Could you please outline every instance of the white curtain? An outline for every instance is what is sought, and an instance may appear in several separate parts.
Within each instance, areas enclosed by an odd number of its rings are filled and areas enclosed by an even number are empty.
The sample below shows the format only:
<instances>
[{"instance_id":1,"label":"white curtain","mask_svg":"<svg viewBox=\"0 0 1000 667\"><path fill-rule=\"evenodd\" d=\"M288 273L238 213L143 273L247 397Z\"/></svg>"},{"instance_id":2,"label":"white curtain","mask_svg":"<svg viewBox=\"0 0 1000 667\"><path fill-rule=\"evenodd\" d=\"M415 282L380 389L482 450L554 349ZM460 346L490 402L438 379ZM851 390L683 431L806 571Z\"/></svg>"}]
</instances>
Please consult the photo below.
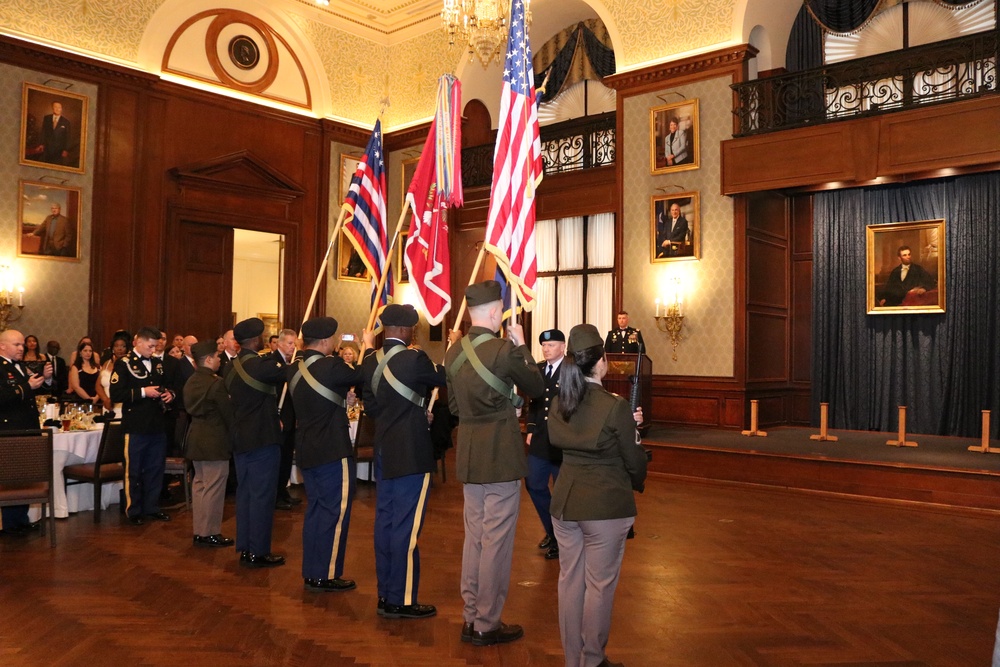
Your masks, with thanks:
<instances>
[{"instance_id":1,"label":"white curtain","mask_svg":"<svg viewBox=\"0 0 1000 667\"><path fill-rule=\"evenodd\" d=\"M584 249L583 244L583 217L562 218L558 221L559 247L559 271L578 270L583 268Z\"/></svg>"},{"instance_id":2,"label":"white curtain","mask_svg":"<svg viewBox=\"0 0 1000 667\"><path fill-rule=\"evenodd\" d=\"M583 276L578 275L574 276L563 276L559 278L559 298L556 307L559 327L567 336L570 329L577 324L584 322L583 303Z\"/></svg>"},{"instance_id":3,"label":"white curtain","mask_svg":"<svg viewBox=\"0 0 1000 667\"><path fill-rule=\"evenodd\" d=\"M536 222L535 231L537 271L556 271L558 267L556 251L557 245L557 220L551 219Z\"/></svg>"},{"instance_id":4,"label":"white curtain","mask_svg":"<svg viewBox=\"0 0 1000 667\"><path fill-rule=\"evenodd\" d=\"M588 217L589 227L588 231L587 252L589 268L608 268L613 266L615 251L615 217L613 213L602 213Z\"/></svg>"},{"instance_id":5,"label":"white curtain","mask_svg":"<svg viewBox=\"0 0 1000 667\"><path fill-rule=\"evenodd\" d=\"M594 325L602 333L611 330L613 321L612 302L613 274L598 274L589 276L587 288L586 322Z\"/></svg>"},{"instance_id":6,"label":"white curtain","mask_svg":"<svg viewBox=\"0 0 1000 667\"><path fill-rule=\"evenodd\" d=\"M536 303L532 311L532 331L533 335L531 343L532 356L537 360L541 359L541 347L538 341L538 334L554 327L556 302L555 295L555 277L539 277L536 282Z\"/></svg>"}]
</instances>

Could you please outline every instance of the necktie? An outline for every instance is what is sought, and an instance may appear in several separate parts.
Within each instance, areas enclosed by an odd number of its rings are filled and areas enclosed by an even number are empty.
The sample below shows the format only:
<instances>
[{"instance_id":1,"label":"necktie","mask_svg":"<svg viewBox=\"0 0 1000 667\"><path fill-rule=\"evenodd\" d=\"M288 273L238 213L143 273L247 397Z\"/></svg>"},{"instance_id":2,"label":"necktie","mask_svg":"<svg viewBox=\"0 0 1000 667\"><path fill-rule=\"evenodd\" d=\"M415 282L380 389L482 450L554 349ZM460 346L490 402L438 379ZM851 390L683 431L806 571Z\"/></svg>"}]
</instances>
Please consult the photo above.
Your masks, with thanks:
<instances>
[{"instance_id":1,"label":"necktie","mask_svg":"<svg viewBox=\"0 0 1000 667\"><path fill-rule=\"evenodd\" d=\"M546 369L545 375L545 379L547 380L551 379L552 375L552 366L549 364L547 364Z\"/></svg>"}]
</instances>

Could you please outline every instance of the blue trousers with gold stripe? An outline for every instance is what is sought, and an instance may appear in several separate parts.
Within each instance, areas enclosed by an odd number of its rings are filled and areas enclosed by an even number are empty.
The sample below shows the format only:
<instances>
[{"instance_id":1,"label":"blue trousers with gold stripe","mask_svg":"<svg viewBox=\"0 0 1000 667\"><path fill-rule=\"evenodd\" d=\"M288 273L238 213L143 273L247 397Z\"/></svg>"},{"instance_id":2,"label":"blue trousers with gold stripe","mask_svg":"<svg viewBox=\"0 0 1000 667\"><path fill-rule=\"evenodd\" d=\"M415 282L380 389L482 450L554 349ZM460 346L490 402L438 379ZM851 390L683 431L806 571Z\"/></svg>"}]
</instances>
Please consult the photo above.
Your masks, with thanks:
<instances>
[{"instance_id":1,"label":"blue trousers with gold stripe","mask_svg":"<svg viewBox=\"0 0 1000 667\"><path fill-rule=\"evenodd\" d=\"M333 579L342 577L351 510L356 484L355 464L353 458L344 458L330 463L307 469L302 469L307 498L307 504L303 526L303 560L302 573L304 579Z\"/></svg>"},{"instance_id":2,"label":"blue trousers with gold stripe","mask_svg":"<svg viewBox=\"0 0 1000 667\"><path fill-rule=\"evenodd\" d=\"M388 604L399 605L417 604L420 566L418 539L423 524L429 491L430 473L410 475L388 479L383 478L381 472L381 456L377 454L375 462L375 475L377 486L377 497L374 534L378 596L385 598Z\"/></svg>"},{"instance_id":3,"label":"blue trousers with gold stripe","mask_svg":"<svg viewBox=\"0 0 1000 667\"><path fill-rule=\"evenodd\" d=\"M125 465L126 515L131 518L159 512L159 501L163 480L167 441L165 433L142 434L138 433L126 434L125 457Z\"/></svg>"}]
</instances>

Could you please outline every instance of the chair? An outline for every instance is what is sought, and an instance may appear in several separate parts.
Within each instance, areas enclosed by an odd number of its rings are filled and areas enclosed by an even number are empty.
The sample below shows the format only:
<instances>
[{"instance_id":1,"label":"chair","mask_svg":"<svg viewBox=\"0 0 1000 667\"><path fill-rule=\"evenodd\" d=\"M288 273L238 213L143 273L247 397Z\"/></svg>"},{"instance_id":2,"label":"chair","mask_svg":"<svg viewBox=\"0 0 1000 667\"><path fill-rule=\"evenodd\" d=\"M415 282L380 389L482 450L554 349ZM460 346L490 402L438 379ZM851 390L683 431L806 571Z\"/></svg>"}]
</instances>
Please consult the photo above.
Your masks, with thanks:
<instances>
[{"instance_id":1,"label":"chair","mask_svg":"<svg viewBox=\"0 0 1000 667\"><path fill-rule=\"evenodd\" d=\"M94 523L100 523L102 486L107 483L125 480L125 430L120 420L105 422L96 462L77 464L64 467L63 472L67 486L82 483L90 483L94 485Z\"/></svg>"},{"instance_id":2,"label":"chair","mask_svg":"<svg viewBox=\"0 0 1000 667\"><path fill-rule=\"evenodd\" d=\"M189 474L189 462L183 457L177 457L167 456L165 462L164 475L181 475L183 485L185 509L190 509L191 497Z\"/></svg>"},{"instance_id":3,"label":"chair","mask_svg":"<svg viewBox=\"0 0 1000 667\"><path fill-rule=\"evenodd\" d=\"M51 547L56 547L54 513L52 432L47 429L42 431L38 430L0 432L0 506L9 506L42 503L42 535L46 531L45 517L47 513Z\"/></svg>"},{"instance_id":4,"label":"chair","mask_svg":"<svg viewBox=\"0 0 1000 667\"><path fill-rule=\"evenodd\" d=\"M354 443L354 455L355 463L369 463L367 481L373 481L374 453L374 444L375 422L362 411L359 415Z\"/></svg>"}]
</instances>

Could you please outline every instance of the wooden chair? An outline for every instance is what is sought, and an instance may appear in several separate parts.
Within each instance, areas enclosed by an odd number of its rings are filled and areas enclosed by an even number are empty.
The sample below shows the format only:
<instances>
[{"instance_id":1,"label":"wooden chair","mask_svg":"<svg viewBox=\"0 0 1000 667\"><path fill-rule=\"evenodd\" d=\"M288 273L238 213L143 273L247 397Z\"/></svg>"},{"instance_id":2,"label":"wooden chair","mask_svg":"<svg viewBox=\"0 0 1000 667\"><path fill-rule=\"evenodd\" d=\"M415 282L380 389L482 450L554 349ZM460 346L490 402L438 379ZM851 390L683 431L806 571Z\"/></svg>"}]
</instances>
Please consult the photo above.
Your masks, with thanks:
<instances>
[{"instance_id":1,"label":"wooden chair","mask_svg":"<svg viewBox=\"0 0 1000 667\"><path fill-rule=\"evenodd\" d=\"M52 431L37 430L0 432L0 506L10 506L41 503L42 515L42 535L46 529L45 518L47 514L51 548L56 546L54 514Z\"/></svg>"},{"instance_id":2,"label":"wooden chair","mask_svg":"<svg viewBox=\"0 0 1000 667\"><path fill-rule=\"evenodd\" d=\"M367 481L373 481L374 455L374 442L375 422L362 411L359 415L354 443L354 453L355 463L369 463Z\"/></svg>"},{"instance_id":3,"label":"wooden chair","mask_svg":"<svg viewBox=\"0 0 1000 667\"><path fill-rule=\"evenodd\" d=\"M100 523L102 488L104 484L117 481L125 481L125 430L120 420L105 422L96 462L77 464L64 467L63 472L67 486L82 483L90 483L94 485L94 523Z\"/></svg>"},{"instance_id":4,"label":"wooden chair","mask_svg":"<svg viewBox=\"0 0 1000 667\"><path fill-rule=\"evenodd\" d=\"M185 509L190 509L191 498L189 468L189 462L183 457L175 457L167 456L165 462L164 475L182 475Z\"/></svg>"}]
</instances>

